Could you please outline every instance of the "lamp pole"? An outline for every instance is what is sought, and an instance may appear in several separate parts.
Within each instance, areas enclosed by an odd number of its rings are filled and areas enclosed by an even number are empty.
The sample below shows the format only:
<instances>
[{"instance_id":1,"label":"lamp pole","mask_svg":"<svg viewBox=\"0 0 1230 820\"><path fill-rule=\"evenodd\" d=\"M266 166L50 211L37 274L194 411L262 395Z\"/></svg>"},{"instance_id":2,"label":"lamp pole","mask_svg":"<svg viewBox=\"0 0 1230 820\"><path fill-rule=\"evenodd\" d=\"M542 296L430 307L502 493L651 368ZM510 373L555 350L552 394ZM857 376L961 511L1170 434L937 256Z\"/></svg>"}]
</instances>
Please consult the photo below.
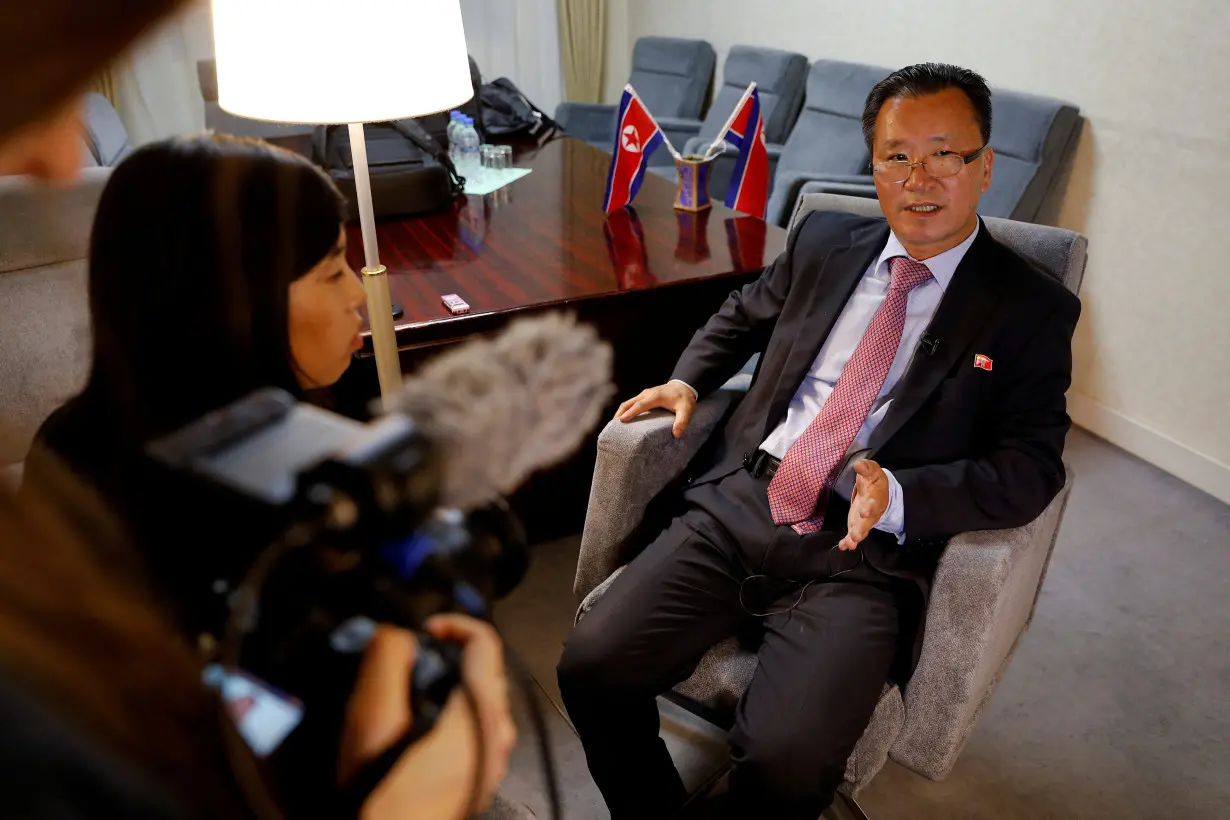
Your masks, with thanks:
<instances>
[{"instance_id":1,"label":"lamp pole","mask_svg":"<svg viewBox=\"0 0 1230 820\"><path fill-rule=\"evenodd\" d=\"M352 123L348 125L365 260L361 273L367 300L368 317L382 398L387 402L399 391L402 381L386 267L379 262L378 248L363 123Z\"/></svg>"}]
</instances>

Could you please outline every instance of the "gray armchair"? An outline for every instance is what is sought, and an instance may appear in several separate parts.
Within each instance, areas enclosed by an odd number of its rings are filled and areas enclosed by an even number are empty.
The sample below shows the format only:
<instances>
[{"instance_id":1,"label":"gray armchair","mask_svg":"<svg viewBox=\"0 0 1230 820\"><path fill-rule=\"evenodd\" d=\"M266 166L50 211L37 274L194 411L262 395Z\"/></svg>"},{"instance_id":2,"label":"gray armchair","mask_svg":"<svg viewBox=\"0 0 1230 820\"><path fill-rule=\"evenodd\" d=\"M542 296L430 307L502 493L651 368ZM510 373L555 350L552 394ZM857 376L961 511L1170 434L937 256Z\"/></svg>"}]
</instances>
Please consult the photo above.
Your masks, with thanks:
<instances>
[{"instance_id":1,"label":"gray armchair","mask_svg":"<svg viewBox=\"0 0 1230 820\"><path fill-rule=\"evenodd\" d=\"M634 44L631 75L629 81L677 150L699 132L713 77L716 55L711 45L706 41L661 37L642 37ZM566 133L609 151L613 145L617 106L597 103L563 102L556 108L555 120Z\"/></svg>"},{"instance_id":2,"label":"gray armchair","mask_svg":"<svg viewBox=\"0 0 1230 820\"><path fill-rule=\"evenodd\" d=\"M821 59L813 63L808 73L804 106L789 137L781 148L765 218L772 224L785 225L794 207L802 185L809 180L822 180L828 183L870 185L869 157L862 131L861 119L867 95L875 84L890 74L891 69L852 63ZM854 194L860 189L855 188L843 192Z\"/></svg>"},{"instance_id":3,"label":"gray armchair","mask_svg":"<svg viewBox=\"0 0 1230 820\"><path fill-rule=\"evenodd\" d=\"M919 664L904 691L892 680L886 686L868 728L850 758L842 791L853 796L873 778L888 757L935 781L946 777L1003 673L1020 637L1029 623L1074 479L1069 469L1065 487L1036 521L1017 529L963 533L950 540L938 566L926 615L925 637ZM651 499L679 475L746 388L751 375L743 374L697 405L686 435L677 441L671 434L672 416L659 410L627 424L612 421L602 432L574 588L580 604L577 621L591 609L632 556L623 547ZM694 675L668 695L704 717L725 724L756 668L756 655L732 639L717 645L704 657ZM1072 292L1078 292L1085 267L1087 240L1069 231L989 217L984 221L990 233L1064 283ZM793 220L812 210L846 211L868 215L880 214L877 201L815 193L804 199Z\"/></svg>"},{"instance_id":4,"label":"gray armchair","mask_svg":"<svg viewBox=\"0 0 1230 820\"><path fill-rule=\"evenodd\" d=\"M1077 107L1059 100L1004 90L994 90L992 97L994 127L990 144L995 152L994 181L980 201L979 214L1050 225L1055 220L1082 127L1082 119ZM791 177L790 184L798 187L797 200L813 192L875 197L874 186L869 177L853 180L848 177L799 177Z\"/></svg>"},{"instance_id":5,"label":"gray armchair","mask_svg":"<svg viewBox=\"0 0 1230 820\"><path fill-rule=\"evenodd\" d=\"M1084 121L1077 107L1060 100L1005 90L993 90L992 98L994 126L990 143L995 152L994 182L980 200L979 213L985 216L998 216L1020 221L1052 225L1057 217L1060 202Z\"/></svg>"},{"instance_id":6,"label":"gray armchair","mask_svg":"<svg viewBox=\"0 0 1230 820\"><path fill-rule=\"evenodd\" d=\"M134 149L125 126L109 100L104 96L96 92L85 94L83 114L84 137L88 151L84 155L86 167L102 166L107 167L117 165L130 154Z\"/></svg>"},{"instance_id":7,"label":"gray armchair","mask_svg":"<svg viewBox=\"0 0 1230 820\"><path fill-rule=\"evenodd\" d=\"M736 45L731 47L725 62L722 83L697 135L689 139L685 145L675 145L685 154L697 153L720 136L719 132L749 84L756 81L765 125L765 140L771 144L781 143L793 127L801 107L808 64L805 55L773 49ZM709 191L714 199L720 201L724 198L734 166L736 153L733 149L717 158L710 172ZM676 176L672 161L667 157L668 168L654 169L656 173L673 180ZM658 165L656 154L652 164Z\"/></svg>"}]
</instances>

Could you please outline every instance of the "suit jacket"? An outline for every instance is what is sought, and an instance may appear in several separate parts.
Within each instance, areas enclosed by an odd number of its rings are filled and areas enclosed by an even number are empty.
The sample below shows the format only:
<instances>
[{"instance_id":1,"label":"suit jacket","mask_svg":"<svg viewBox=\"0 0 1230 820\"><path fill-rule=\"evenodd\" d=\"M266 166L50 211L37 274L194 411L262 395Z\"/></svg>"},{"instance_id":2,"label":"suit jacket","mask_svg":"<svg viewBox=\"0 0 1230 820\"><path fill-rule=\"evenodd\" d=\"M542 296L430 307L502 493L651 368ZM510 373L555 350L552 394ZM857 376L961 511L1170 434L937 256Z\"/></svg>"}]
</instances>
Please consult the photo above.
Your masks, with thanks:
<instances>
[{"instance_id":1,"label":"suit jacket","mask_svg":"<svg viewBox=\"0 0 1230 820\"><path fill-rule=\"evenodd\" d=\"M950 282L927 332L939 342L930 354L920 346L892 393L892 404L862 453L849 453L843 474L856 457L871 458L892 471L903 491L906 544L878 530L863 544L867 560L882 571L916 580L925 598L935 566L948 537L967 530L1021 527L1038 516L1061 489L1066 475L1060 456L1070 424L1064 396L1071 380L1071 339L1080 311L1080 300L1055 280L994 239L983 225ZM813 211L792 234L782 255L755 281L736 292L694 337L672 373L704 396L720 387L756 352L762 353L747 395L685 473L690 483L714 482L739 469L784 418L788 406L855 287L887 241L889 228L884 219ZM825 528L844 535L848 504L834 492L825 513ZM976 353L992 358L991 371L974 367Z\"/></svg>"}]
</instances>

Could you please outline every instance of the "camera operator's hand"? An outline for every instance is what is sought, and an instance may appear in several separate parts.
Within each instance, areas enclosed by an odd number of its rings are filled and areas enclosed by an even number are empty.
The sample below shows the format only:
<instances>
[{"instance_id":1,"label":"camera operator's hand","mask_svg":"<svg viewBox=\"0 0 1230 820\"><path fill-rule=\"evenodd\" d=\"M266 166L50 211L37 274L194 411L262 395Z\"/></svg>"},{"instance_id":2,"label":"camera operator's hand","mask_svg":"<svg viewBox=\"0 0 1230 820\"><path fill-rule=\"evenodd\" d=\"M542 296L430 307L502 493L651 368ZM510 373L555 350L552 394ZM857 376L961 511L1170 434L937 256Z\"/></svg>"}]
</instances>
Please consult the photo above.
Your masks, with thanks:
<instances>
[{"instance_id":1,"label":"camera operator's hand","mask_svg":"<svg viewBox=\"0 0 1230 820\"><path fill-rule=\"evenodd\" d=\"M461 691L453 693L436 726L404 754L363 804L362 820L414 817L429 820L459 820L466 815L474 783L477 749L474 716ZM404 630L382 627L371 640L349 703L340 756L340 774L343 781L401 737L410 728L410 679L417 648L414 636ZM508 688L500 640L491 625L461 615L442 615L429 620L425 630L439 639L458 642L464 646L462 677L477 701L479 726L483 739L483 778L479 807L484 809L505 772L516 738L509 708Z\"/></svg>"}]
</instances>

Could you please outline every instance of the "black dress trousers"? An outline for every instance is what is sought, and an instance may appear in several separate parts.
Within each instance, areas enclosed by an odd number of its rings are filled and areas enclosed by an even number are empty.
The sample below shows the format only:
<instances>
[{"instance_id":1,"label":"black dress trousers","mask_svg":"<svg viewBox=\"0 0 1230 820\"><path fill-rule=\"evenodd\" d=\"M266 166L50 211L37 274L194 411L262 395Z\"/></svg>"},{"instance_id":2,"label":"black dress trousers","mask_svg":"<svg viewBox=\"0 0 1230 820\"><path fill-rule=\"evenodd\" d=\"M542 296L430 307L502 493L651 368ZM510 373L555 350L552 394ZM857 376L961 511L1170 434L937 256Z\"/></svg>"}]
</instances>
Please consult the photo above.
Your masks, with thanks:
<instances>
[{"instance_id":1,"label":"black dress trousers","mask_svg":"<svg viewBox=\"0 0 1230 820\"><path fill-rule=\"evenodd\" d=\"M804 536L772 522L766 494L767 480L741 470L718 482L695 487L684 493L682 511L625 570L569 637L557 670L564 703L585 747L589 768L615 820L671 817L688 796L660 735L655 697L689 677L706 651L724 639L751 629L759 636L758 668L737 709L730 739L732 764L726 810L731 817L816 819L831 802L849 756L870 719L899 650L899 637L913 584L877 571L858 552L833 549L845 532L845 518L827 521L822 531Z\"/></svg>"}]
</instances>

